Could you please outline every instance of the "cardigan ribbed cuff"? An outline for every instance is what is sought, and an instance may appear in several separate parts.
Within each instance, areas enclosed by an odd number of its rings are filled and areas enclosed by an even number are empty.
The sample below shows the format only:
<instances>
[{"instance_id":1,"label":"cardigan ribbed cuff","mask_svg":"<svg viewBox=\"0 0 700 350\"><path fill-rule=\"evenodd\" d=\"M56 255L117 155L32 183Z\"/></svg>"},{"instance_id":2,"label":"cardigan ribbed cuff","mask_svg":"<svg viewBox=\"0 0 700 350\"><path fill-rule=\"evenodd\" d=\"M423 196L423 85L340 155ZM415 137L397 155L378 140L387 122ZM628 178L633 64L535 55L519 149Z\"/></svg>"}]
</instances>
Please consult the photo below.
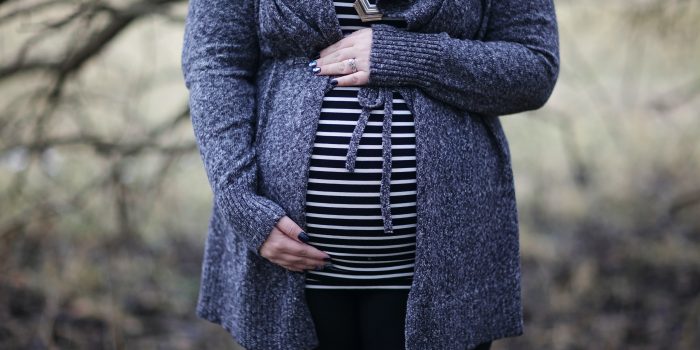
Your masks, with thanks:
<instances>
[{"instance_id":1,"label":"cardigan ribbed cuff","mask_svg":"<svg viewBox=\"0 0 700 350\"><path fill-rule=\"evenodd\" d=\"M444 63L444 56L442 43L448 33L427 33L411 32L386 24L372 24L372 41L370 55L368 85L389 86L400 86L407 85L428 86L439 79Z\"/></svg>"},{"instance_id":2,"label":"cardigan ribbed cuff","mask_svg":"<svg viewBox=\"0 0 700 350\"><path fill-rule=\"evenodd\" d=\"M267 238L278 221L288 213L279 205L273 201L265 197L252 193L237 191L232 189L219 194L217 198L218 203L222 209L228 224L232 226L238 234L242 235L243 240L251 251L260 257L260 248Z\"/></svg>"}]
</instances>

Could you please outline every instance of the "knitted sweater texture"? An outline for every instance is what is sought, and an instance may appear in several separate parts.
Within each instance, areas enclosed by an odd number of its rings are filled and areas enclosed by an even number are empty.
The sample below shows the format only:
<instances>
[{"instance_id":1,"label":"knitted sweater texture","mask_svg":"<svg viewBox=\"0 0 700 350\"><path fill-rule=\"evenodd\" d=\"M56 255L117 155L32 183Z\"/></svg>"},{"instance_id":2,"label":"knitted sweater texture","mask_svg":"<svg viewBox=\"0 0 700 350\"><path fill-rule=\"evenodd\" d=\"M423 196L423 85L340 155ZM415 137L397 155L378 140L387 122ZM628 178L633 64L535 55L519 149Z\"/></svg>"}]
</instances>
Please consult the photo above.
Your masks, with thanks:
<instances>
[{"instance_id":1,"label":"knitted sweater texture","mask_svg":"<svg viewBox=\"0 0 700 350\"><path fill-rule=\"evenodd\" d=\"M550 97L559 73L559 41L553 0L378 0L377 6L387 16L405 19L406 29L373 23L369 82L358 91L369 107L393 90L400 91L415 120L417 209L415 273L407 304L406 349L471 349L482 342L524 334L517 209L509 146L498 117L540 108ZM213 202L205 248L197 315L222 326L246 349L313 349L319 343L304 294L304 274L287 270L263 258L258 251L277 221L286 214L305 229L305 197L311 151L324 94L331 88L330 76L315 76L306 66L321 50L343 38L331 0L190 0L181 64L188 89L194 133L213 194ZM385 223L390 229L391 215L386 210Z\"/></svg>"}]
</instances>

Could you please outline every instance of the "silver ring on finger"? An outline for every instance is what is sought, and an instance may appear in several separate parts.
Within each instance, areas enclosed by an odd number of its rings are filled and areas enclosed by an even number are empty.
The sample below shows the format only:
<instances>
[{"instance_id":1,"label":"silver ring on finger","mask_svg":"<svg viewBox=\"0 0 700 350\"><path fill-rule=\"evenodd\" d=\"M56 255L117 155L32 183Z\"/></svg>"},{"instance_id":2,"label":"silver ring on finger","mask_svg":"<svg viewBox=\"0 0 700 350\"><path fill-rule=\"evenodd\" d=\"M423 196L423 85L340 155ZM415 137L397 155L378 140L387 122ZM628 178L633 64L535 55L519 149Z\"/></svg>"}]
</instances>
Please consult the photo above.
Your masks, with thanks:
<instances>
[{"instance_id":1,"label":"silver ring on finger","mask_svg":"<svg viewBox=\"0 0 700 350\"><path fill-rule=\"evenodd\" d=\"M351 68L352 72L355 73L358 71L356 64L356 62L355 58L350 58L349 60L348 58L348 63Z\"/></svg>"}]
</instances>

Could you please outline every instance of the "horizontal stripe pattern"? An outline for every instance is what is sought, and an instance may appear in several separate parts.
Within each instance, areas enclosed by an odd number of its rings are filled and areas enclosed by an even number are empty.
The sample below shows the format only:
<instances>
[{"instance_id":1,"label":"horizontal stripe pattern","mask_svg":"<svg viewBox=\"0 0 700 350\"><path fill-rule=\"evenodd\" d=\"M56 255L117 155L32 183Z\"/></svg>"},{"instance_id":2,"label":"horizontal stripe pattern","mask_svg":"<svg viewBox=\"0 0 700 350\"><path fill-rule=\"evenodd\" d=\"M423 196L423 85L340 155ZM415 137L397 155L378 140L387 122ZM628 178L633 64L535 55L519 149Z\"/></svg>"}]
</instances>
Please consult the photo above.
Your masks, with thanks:
<instances>
[{"instance_id":1,"label":"horizontal stripe pattern","mask_svg":"<svg viewBox=\"0 0 700 350\"><path fill-rule=\"evenodd\" d=\"M392 143L391 208L394 233L384 234L379 195L382 172L382 134L383 106L376 107L371 113L358 148L355 170L352 174L345 167L348 145L361 111L357 98L358 87L334 87L324 96L310 163L306 197L306 210L307 232L310 238L309 244L329 254L333 261L333 266L320 271L309 270L306 274L306 288L325 289L409 289L413 279L416 242L416 179L415 134L413 118L400 92L394 90L391 137ZM377 22L362 23L352 7L353 0L334 1L338 19L345 34Z\"/></svg>"}]
</instances>

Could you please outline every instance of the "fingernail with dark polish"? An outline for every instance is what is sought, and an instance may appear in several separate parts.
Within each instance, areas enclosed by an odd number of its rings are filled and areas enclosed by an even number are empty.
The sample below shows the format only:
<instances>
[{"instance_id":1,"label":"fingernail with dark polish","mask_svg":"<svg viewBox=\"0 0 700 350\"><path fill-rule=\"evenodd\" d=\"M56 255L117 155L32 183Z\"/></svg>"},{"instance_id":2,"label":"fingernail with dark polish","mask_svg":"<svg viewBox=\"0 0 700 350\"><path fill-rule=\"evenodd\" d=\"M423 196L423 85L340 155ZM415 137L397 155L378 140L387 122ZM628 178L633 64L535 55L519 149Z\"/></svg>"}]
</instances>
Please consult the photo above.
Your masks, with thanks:
<instances>
[{"instance_id":1,"label":"fingernail with dark polish","mask_svg":"<svg viewBox=\"0 0 700 350\"><path fill-rule=\"evenodd\" d=\"M317 62L318 61L314 60L312 61L307 65L310 67L315 67L317 63Z\"/></svg>"},{"instance_id":2,"label":"fingernail with dark polish","mask_svg":"<svg viewBox=\"0 0 700 350\"><path fill-rule=\"evenodd\" d=\"M332 86L336 86L338 83L337 78L336 80L335 78L330 81L330 82Z\"/></svg>"},{"instance_id":3,"label":"fingernail with dark polish","mask_svg":"<svg viewBox=\"0 0 700 350\"><path fill-rule=\"evenodd\" d=\"M326 261L331 261L331 257L324 257L323 260Z\"/></svg>"},{"instance_id":4,"label":"fingernail with dark polish","mask_svg":"<svg viewBox=\"0 0 700 350\"><path fill-rule=\"evenodd\" d=\"M320 67L316 67L312 69L313 74L314 73L318 73L321 69Z\"/></svg>"},{"instance_id":5,"label":"fingernail with dark polish","mask_svg":"<svg viewBox=\"0 0 700 350\"><path fill-rule=\"evenodd\" d=\"M303 242L307 243L310 239L307 233L303 231L301 231L298 236L299 239Z\"/></svg>"}]
</instances>

